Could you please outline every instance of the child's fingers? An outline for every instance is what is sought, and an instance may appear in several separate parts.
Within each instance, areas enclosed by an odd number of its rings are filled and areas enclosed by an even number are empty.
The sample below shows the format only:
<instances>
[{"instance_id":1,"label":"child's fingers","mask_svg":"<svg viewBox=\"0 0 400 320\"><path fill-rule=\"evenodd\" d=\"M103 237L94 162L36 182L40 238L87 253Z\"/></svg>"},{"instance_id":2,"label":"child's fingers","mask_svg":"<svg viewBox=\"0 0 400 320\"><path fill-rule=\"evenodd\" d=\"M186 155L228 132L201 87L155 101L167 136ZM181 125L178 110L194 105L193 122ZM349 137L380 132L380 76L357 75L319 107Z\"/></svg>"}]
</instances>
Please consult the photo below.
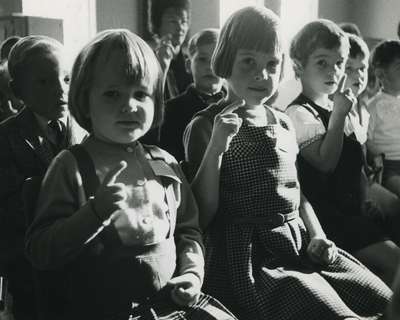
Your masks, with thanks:
<instances>
[{"instance_id":1,"label":"child's fingers","mask_svg":"<svg viewBox=\"0 0 400 320\"><path fill-rule=\"evenodd\" d=\"M219 114L222 115L226 114L231 113L234 111L238 108L245 105L245 101L243 100L239 101L236 101L231 104L230 104L223 109Z\"/></svg>"},{"instance_id":2,"label":"child's fingers","mask_svg":"<svg viewBox=\"0 0 400 320\"><path fill-rule=\"evenodd\" d=\"M344 74L340 80L338 86L338 92L343 92L345 88L345 84L347 77L346 73L344 73Z\"/></svg>"},{"instance_id":3,"label":"child's fingers","mask_svg":"<svg viewBox=\"0 0 400 320\"><path fill-rule=\"evenodd\" d=\"M105 185L110 185L115 183L116 179L119 175L127 166L127 162L125 161L121 161L108 172L105 177L102 184Z\"/></svg>"}]
</instances>

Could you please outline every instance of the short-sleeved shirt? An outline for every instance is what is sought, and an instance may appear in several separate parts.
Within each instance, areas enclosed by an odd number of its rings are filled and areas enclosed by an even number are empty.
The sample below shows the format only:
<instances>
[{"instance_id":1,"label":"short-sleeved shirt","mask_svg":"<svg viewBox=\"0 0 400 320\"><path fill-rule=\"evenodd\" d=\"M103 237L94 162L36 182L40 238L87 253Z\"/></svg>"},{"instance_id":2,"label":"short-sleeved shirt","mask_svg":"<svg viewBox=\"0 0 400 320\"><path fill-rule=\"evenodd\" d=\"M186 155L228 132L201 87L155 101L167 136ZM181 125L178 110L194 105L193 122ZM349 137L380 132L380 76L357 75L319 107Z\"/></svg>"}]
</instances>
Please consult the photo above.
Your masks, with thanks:
<instances>
[{"instance_id":1,"label":"short-sleeved shirt","mask_svg":"<svg viewBox=\"0 0 400 320\"><path fill-rule=\"evenodd\" d=\"M368 137L367 146L374 154L385 154L385 159L390 160L400 160L400 98L397 98L384 92L380 92L371 100L368 106L368 109L370 113L370 120L368 130Z\"/></svg>"}]
</instances>

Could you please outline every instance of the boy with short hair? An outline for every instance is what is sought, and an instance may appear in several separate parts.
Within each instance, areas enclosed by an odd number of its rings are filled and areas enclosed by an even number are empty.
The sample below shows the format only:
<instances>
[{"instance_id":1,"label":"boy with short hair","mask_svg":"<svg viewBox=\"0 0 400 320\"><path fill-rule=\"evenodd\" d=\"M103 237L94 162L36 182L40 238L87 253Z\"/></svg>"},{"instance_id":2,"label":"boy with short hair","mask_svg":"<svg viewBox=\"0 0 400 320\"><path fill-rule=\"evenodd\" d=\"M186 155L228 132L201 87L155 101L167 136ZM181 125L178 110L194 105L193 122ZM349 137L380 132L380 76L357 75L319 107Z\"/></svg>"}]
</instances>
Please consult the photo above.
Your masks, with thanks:
<instances>
[{"instance_id":1,"label":"boy with short hair","mask_svg":"<svg viewBox=\"0 0 400 320\"><path fill-rule=\"evenodd\" d=\"M22 190L25 180L30 177L40 177L44 175L51 161L60 150L82 141L86 133L70 116L67 107L69 79L69 70L66 66L63 45L56 40L45 36L27 36L18 41L13 47L9 56L8 67L11 78L10 85L15 95L24 102L24 107L19 113L0 124L0 275L8 279L9 289L13 299L13 312L16 319L37 319L35 309L36 298L34 294L31 266L26 259L24 253L24 240L27 223L23 208Z\"/></svg>"},{"instance_id":2,"label":"boy with short hair","mask_svg":"<svg viewBox=\"0 0 400 320\"><path fill-rule=\"evenodd\" d=\"M375 74L381 85L381 91L369 102L368 109L370 114L370 118L368 130L368 138L367 143L368 151L375 155L384 154L382 183L387 189L400 196L400 40L387 40L380 43L373 51L371 61Z\"/></svg>"},{"instance_id":3,"label":"boy with short hair","mask_svg":"<svg viewBox=\"0 0 400 320\"><path fill-rule=\"evenodd\" d=\"M189 41L188 52L189 57L186 61L186 69L193 75L194 83L188 87L186 91L180 95L166 102L165 119L161 128L160 143L161 147L171 153L179 161L184 159L184 151L182 138L185 128L195 113L199 112L210 104L216 102L225 96L225 91L222 86L224 81L215 75L211 68L211 58L216 45L219 32L217 29L205 29L195 34Z\"/></svg>"}]
</instances>

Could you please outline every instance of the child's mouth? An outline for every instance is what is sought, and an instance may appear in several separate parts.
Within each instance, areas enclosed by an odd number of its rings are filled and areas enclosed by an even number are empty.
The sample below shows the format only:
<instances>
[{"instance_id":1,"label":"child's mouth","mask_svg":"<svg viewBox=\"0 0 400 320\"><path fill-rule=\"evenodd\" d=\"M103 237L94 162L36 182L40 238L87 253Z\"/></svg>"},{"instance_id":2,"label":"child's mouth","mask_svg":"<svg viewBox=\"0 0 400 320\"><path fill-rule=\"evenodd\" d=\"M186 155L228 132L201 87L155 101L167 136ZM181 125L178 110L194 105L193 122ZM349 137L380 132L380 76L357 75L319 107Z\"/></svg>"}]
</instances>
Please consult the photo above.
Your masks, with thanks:
<instances>
[{"instance_id":1,"label":"child's mouth","mask_svg":"<svg viewBox=\"0 0 400 320\"><path fill-rule=\"evenodd\" d=\"M125 121L117 121L117 124L125 127L130 127L137 126L140 124L136 121L131 120L133 121L130 120L128 121L123 120Z\"/></svg>"}]
</instances>

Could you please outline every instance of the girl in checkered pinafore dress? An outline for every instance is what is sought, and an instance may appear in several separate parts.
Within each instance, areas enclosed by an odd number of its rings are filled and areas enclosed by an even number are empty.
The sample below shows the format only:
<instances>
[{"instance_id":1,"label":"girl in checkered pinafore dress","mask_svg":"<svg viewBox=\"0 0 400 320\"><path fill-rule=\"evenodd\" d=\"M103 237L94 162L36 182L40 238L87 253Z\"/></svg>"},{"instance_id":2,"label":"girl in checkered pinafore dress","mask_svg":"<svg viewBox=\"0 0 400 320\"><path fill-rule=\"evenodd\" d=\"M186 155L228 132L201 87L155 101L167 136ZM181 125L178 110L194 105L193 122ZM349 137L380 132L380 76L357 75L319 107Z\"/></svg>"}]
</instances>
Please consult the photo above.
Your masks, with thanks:
<instances>
[{"instance_id":1,"label":"girl in checkered pinafore dress","mask_svg":"<svg viewBox=\"0 0 400 320\"><path fill-rule=\"evenodd\" d=\"M197 114L187 128L184 138L187 157L190 166L200 166L192 184L201 212L200 221L206 232L206 276L203 289L218 298L236 313L240 319L325 319L377 319L381 317L392 294L387 286L349 254L337 248L326 237L310 205L301 195L295 163L298 149L294 130L289 118L284 114L264 105L265 101L275 93L279 81L281 52L274 47L280 41L277 31L278 19L269 9L249 7L236 12L223 27L214 57L213 66L216 74L227 79L228 87L227 99ZM236 52L229 52L234 59L230 67L224 64L224 50L232 50L232 43L236 44ZM265 40L253 38L257 31L265 35ZM202 159L201 164L196 163L196 159ZM239 46L245 42L244 50Z\"/></svg>"}]
</instances>

